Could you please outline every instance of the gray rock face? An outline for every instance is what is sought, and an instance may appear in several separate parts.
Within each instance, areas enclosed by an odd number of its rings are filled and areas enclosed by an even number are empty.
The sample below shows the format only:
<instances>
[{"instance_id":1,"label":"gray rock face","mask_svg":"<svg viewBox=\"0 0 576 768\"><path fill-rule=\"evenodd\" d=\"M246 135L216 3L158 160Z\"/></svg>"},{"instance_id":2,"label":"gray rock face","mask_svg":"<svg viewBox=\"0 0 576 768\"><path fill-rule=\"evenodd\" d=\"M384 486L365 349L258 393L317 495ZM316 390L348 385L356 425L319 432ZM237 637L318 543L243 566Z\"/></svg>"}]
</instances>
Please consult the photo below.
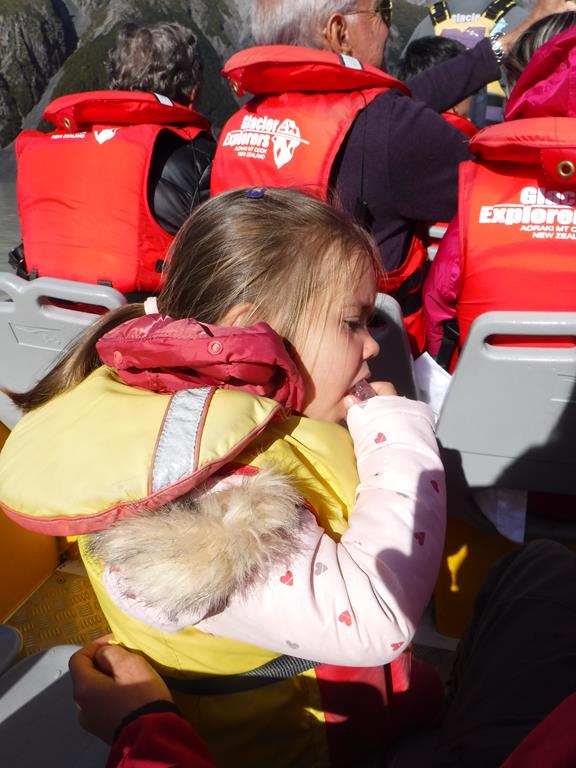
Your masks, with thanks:
<instances>
[{"instance_id":1,"label":"gray rock face","mask_svg":"<svg viewBox=\"0 0 576 768\"><path fill-rule=\"evenodd\" d=\"M19 128L20 122L18 106L8 83L3 76L0 76L0 146L2 146L12 139Z\"/></svg>"},{"instance_id":2,"label":"gray rock face","mask_svg":"<svg viewBox=\"0 0 576 768\"><path fill-rule=\"evenodd\" d=\"M205 84L199 107L218 127L235 108L235 101L219 74L222 61L235 51L249 43L249 17L251 0L0 0L0 49L3 53L0 63L0 147L6 146L22 128L25 115L31 115L23 127L34 127L43 108L50 99L62 94L107 87L107 76L104 65L107 51L113 43L120 25L129 21L144 23L163 20L177 21L191 27L199 37L205 58ZM32 110L39 102L41 109Z\"/></svg>"},{"instance_id":3,"label":"gray rock face","mask_svg":"<svg viewBox=\"0 0 576 768\"><path fill-rule=\"evenodd\" d=\"M60 0L0 0L0 49L2 53L0 60L0 147L12 139L19 129L22 117L29 112L41 96L52 76L62 65L75 43L73 30L67 21L65 12L59 13Z\"/></svg>"}]
</instances>

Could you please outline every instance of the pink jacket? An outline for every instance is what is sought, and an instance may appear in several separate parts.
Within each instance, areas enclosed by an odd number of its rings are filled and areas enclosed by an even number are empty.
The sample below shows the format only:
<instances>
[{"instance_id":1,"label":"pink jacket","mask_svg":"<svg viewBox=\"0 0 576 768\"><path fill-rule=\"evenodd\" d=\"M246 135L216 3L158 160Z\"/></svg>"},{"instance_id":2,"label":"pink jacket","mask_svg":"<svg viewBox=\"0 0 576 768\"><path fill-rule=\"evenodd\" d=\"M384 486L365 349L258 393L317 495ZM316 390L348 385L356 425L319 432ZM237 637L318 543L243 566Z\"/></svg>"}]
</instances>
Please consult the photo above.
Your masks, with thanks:
<instances>
[{"instance_id":1,"label":"pink jacket","mask_svg":"<svg viewBox=\"0 0 576 768\"><path fill-rule=\"evenodd\" d=\"M516 84L509 99L505 114L505 120L513 120L538 117L576 117L576 28L571 28L555 37L538 49ZM461 269L460 236L458 218L454 217L431 266L423 291L428 351L434 356L438 353L442 338L444 321L455 317L461 285L460 277ZM480 132L479 136L483 136L492 129L488 128Z\"/></svg>"}]
</instances>

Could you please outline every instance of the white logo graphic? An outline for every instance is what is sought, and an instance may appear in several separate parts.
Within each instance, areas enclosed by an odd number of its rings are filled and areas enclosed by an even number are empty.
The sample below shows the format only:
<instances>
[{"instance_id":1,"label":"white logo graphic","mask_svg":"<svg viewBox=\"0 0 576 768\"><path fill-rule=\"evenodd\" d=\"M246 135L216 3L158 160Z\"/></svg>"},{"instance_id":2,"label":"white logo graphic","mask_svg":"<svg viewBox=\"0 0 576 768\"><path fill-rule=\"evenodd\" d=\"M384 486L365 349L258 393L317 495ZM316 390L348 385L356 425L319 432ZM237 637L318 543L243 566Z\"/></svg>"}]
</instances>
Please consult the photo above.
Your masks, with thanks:
<instances>
[{"instance_id":1,"label":"white logo graphic","mask_svg":"<svg viewBox=\"0 0 576 768\"><path fill-rule=\"evenodd\" d=\"M295 150L299 145L301 140L300 131L298 127L294 121L290 119L285 119L279 127L272 139L274 147L274 162L279 169L292 160Z\"/></svg>"},{"instance_id":2,"label":"white logo graphic","mask_svg":"<svg viewBox=\"0 0 576 768\"><path fill-rule=\"evenodd\" d=\"M271 145L275 164L277 168L281 168L291 161L297 148L302 144L309 144L309 142L301 137L300 129L293 119L287 118L282 121L267 116L257 117L253 115L247 115L243 118L240 129L228 131L222 143L222 147L232 147L238 157L265 160Z\"/></svg>"},{"instance_id":3,"label":"white logo graphic","mask_svg":"<svg viewBox=\"0 0 576 768\"><path fill-rule=\"evenodd\" d=\"M520 193L518 204L484 205L480 207L478 222L483 225L498 224L508 227L512 226L519 227L519 231L531 233L532 238L541 239L563 239L576 240L576 190L559 190L536 187L523 187Z\"/></svg>"},{"instance_id":4,"label":"white logo graphic","mask_svg":"<svg viewBox=\"0 0 576 768\"><path fill-rule=\"evenodd\" d=\"M94 135L98 143L101 144L113 138L118 130L117 128L106 128L108 129L103 129L99 131L95 130Z\"/></svg>"}]
</instances>

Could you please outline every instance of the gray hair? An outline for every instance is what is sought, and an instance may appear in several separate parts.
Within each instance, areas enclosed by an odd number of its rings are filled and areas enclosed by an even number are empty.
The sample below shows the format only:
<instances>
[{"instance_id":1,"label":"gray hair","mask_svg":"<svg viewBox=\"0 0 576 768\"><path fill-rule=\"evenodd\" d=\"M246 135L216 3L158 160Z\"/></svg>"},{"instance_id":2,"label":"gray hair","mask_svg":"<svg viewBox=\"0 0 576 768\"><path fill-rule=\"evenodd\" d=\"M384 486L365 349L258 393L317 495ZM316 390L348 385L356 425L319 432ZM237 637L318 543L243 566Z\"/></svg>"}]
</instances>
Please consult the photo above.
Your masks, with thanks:
<instances>
[{"instance_id":1,"label":"gray hair","mask_svg":"<svg viewBox=\"0 0 576 768\"><path fill-rule=\"evenodd\" d=\"M192 30L177 23L160 22L155 24L139 26L130 22L120 29L115 46L108 53L109 87L114 90L149 91L161 94L181 104L188 105L194 88L200 84L202 73L202 62L197 39Z\"/></svg>"},{"instance_id":2,"label":"gray hair","mask_svg":"<svg viewBox=\"0 0 576 768\"><path fill-rule=\"evenodd\" d=\"M576 25L576 12L570 11L547 16L537 21L524 32L513 47L509 55L504 61L506 86L509 94L536 51L555 36L567 30Z\"/></svg>"},{"instance_id":3,"label":"gray hair","mask_svg":"<svg viewBox=\"0 0 576 768\"><path fill-rule=\"evenodd\" d=\"M354 11L357 6L357 0L256 0L256 6L253 18L252 31L254 39L257 45L271 45L275 44L298 45L313 48L321 48L320 35L325 23L332 14L339 12L343 13Z\"/></svg>"}]
</instances>

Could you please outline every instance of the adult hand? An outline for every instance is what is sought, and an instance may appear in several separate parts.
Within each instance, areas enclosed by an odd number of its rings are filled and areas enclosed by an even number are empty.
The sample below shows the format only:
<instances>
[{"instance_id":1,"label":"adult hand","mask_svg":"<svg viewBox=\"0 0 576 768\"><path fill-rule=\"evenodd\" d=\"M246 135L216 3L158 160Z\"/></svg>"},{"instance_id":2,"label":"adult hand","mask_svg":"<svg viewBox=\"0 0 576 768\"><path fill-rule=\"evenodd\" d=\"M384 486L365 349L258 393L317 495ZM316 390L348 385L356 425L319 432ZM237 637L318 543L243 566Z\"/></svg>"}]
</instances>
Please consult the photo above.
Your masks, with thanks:
<instances>
[{"instance_id":1,"label":"adult hand","mask_svg":"<svg viewBox=\"0 0 576 768\"><path fill-rule=\"evenodd\" d=\"M550 15L570 11L576 11L576 2L573 0L538 0L531 12L520 24L505 35L499 41L507 55L513 46L522 34L533 24L540 19Z\"/></svg>"},{"instance_id":2,"label":"adult hand","mask_svg":"<svg viewBox=\"0 0 576 768\"><path fill-rule=\"evenodd\" d=\"M146 704L159 700L173 701L170 692L163 680L144 658L117 645L109 645L112 635L107 635L96 640L70 657L69 666L73 687L74 700L79 709L79 722L82 727L110 744L116 729L127 715Z\"/></svg>"},{"instance_id":3,"label":"adult hand","mask_svg":"<svg viewBox=\"0 0 576 768\"><path fill-rule=\"evenodd\" d=\"M549 15L576 10L576 3L571 0L538 0L528 17L532 18L532 22Z\"/></svg>"}]
</instances>

